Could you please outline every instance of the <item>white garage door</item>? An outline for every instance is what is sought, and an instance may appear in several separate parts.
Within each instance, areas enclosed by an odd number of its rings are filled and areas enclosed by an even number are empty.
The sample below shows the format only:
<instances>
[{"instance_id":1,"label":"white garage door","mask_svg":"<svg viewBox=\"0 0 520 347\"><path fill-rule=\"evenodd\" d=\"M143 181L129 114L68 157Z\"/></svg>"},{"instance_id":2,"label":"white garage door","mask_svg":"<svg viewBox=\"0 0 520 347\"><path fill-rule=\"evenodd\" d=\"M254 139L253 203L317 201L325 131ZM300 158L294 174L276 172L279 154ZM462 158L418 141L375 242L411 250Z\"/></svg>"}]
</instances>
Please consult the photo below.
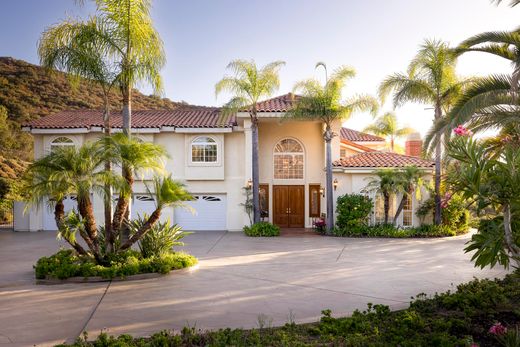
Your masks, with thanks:
<instances>
[{"instance_id":1,"label":"white garage door","mask_svg":"<svg viewBox=\"0 0 520 347\"><path fill-rule=\"evenodd\" d=\"M144 194L136 194L133 198L131 210L132 219L136 218L139 216L143 218L145 214L150 216L156 208L155 200L152 196Z\"/></svg>"},{"instance_id":2,"label":"white garage door","mask_svg":"<svg viewBox=\"0 0 520 347\"><path fill-rule=\"evenodd\" d=\"M43 230L56 231L57 227L55 220L54 213L54 206L50 208L48 203L45 203L43 215ZM77 199L74 195L65 197L63 202L64 206L65 215L73 209L77 210Z\"/></svg>"},{"instance_id":3,"label":"white garage door","mask_svg":"<svg viewBox=\"0 0 520 347\"><path fill-rule=\"evenodd\" d=\"M175 222L185 230L226 230L226 210L226 195L222 194L202 194L194 196L195 200L193 201L186 202L186 204L192 207L194 211L190 211L184 208L175 208Z\"/></svg>"}]
</instances>

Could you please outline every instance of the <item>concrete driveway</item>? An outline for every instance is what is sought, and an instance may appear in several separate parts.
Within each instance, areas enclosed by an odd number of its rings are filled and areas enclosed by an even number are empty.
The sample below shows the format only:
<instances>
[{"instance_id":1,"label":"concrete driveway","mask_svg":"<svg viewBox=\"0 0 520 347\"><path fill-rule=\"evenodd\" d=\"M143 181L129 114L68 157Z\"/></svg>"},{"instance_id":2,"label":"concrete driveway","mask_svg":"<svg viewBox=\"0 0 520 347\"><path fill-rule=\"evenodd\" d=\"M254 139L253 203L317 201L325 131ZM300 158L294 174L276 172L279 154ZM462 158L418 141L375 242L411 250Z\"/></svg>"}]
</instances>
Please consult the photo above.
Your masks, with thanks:
<instances>
[{"instance_id":1,"label":"concrete driveway","mask_svg":"<svg viewBox=\"0 0 520 347\"><path fill-rule=\"evenodd\" d=\"M103 328L112 334L148 335L163 329L178 329L186 325L211 329L223 327L256 327L260 317L268 324L279 325L293 319L297 322L307 322L319 319L321 309L330 308L334 315L347 315L357 308L364 309L368 302L386 304L395 309L407 307L410 297L421 292L430 294L454 288L458 283L470 280L474 277L502 277L506 272L500 269L482 271L473 267L469 256L461 251L470 235L441 239L355 239L309 236L249 239L240 233L212 232L198 232L186 238L186 249L200 259L200 267L190 272L178 273L151 280L90 284L35 285L32 266L40 256L53 254L60 245L52 232L30 233L0 232L0 346L43 346L72 341L85 330L94 338Z\"/></svg>"}]
</instances>

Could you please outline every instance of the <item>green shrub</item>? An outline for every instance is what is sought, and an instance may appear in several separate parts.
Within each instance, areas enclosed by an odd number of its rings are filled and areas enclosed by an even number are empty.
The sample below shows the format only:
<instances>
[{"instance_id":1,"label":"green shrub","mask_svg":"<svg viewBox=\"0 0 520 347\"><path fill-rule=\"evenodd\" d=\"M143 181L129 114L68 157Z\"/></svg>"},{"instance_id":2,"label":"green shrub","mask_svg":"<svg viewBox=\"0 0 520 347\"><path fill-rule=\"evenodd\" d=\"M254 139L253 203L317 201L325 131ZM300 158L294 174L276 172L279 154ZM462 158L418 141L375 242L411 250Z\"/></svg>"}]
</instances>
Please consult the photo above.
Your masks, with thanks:
<instances>
[{"instance_id":1,"label":"green shrub","mask_svg":"<svg viewBox=\"0 0 520 347\"><path fill-rule=\"evenodd\" d=\"M447 226L458 234L466 233L469 229L470 225L470 218L471 216L466 203L462 196L458 194L452 194L449 198L445 198L447 201L442 209L442 224ZM433 196L424 201L416 210L416 214L422 221L427 216L433 213L435 205L434 198Z\"/></svg>"},{"instance_id":2,"label":"green shrub","mask_svg":"<svg viewBox=\"0 0 520 347\"><path fill-rule=\"evenodd\" d=\"M350 232L356 232L368 224L368 218L373 206L372 200L366 196L358 194L346 194L337 198L336 212L337 214L336 221L336 225L339 230L350 230Z\"/></svg>"},{"instance_id":3,"label":"green shrub","mask_svg":"<svg viewBox=\"0 0 520 347\"><path fill-rule=\"evenodd\" d=\"M256 237L266 237L279 236L280 232L280 228L279 227L267 222L259 222L250 226L246 226L242 229L247 236Z\"/></svg>"},{"instance_id":4,"label":"green shrub","mask_svg":"<svg viewBox=\"0 0 520 347\"><path fill-rule=\"evenodd\" d=\"M36 279L64 279L72 277L85 277L83 278L98 276L105 278L124 277L144 273L167 273L173 270L192 266L197 263L197 259L191 255L181 252L174 252L162 253L161 255L144 258L139 252L132 250L117 254L112 254L108 261L109 266L96 265L90 257L79 256L72 250L62 250L49 257L41 257L34 266Z\"/></svg>"},{"instance_id":5,"label":"green shrub","mask_svg":"<svg viewBox=\"0 0 520 347\"><path fill-rule=\"evenodd\" d=\"M349 236L372 237L406 238L411 237L438 237L453 236L457 235L457 232L446 225L422 225L418 227L410 227L408 228L396 227L392 224L378 224L371 226L366 225L353 228L345 228L343 229L335 228L333 232L335 236Z\"/></svg>"},{"instance_id":6,"label":"green shrub","mask_svg":"<svg viewBox=\"0 0 520 347\"><path fill-rule=\"evenodd\" d=\"M171 225L169 220L162 222L157 222L145 235L139 242L138 245L141 253L144 258L150 258L148 257L159 256L171 252L174 246L183 246L185 243L178 241L186 236L193 233L184 231L176 224ZM131 234L136 233L149 218L145 215L133 220L129 225Z\"/></svg>"}]
</instances>

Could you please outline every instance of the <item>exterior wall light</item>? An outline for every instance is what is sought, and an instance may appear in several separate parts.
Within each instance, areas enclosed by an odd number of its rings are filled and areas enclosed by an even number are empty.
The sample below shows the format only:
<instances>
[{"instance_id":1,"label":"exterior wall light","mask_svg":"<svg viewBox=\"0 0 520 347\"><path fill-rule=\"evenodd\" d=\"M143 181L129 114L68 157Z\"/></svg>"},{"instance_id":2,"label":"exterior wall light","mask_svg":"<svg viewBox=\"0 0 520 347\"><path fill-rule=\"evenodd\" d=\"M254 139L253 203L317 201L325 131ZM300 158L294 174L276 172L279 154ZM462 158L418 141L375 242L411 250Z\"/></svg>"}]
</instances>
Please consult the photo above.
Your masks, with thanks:
<instances>
[{"instance_id":1,"label":"exterior wall light","mask_svg":"<svg viewBox=\"0 0 520 347\"><path fill-rule=\"evenodd\" d=\"M247 188L250 188L248 189L252 188L252 181L250 178L247 182Z\"/></svg>"},{"instance_id":2,"label":"exterior wall light","mask_svg":"<svg viewBox=\"0 0 520 347\"><path fill-rule=\"evenodd\" d=\"M339 183L336 177L333 182L333 187L335 192Z\"/></svg>"},{"instance_id":3,"label":"exterior wall light","mask_svg":"<svg viewBox=\"0 0 520 347\"><path fill-rule=\"evenodd\" d=\"M320 194L324 197L325 195L325 190L321 185L319 189Z\"/></svg>"}]
</instances>

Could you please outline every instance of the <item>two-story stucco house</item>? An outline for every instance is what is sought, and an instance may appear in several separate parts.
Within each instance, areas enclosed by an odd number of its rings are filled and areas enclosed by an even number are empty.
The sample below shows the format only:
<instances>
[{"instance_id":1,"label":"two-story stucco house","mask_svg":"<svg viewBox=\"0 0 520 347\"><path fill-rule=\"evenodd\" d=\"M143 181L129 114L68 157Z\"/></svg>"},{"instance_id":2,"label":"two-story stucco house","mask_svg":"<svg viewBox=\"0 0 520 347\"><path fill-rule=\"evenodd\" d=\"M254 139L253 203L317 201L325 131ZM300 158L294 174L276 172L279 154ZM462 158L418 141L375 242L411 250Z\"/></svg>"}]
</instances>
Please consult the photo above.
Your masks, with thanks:
<instances>
[{"instance_id":1,"label":"two-story stucco house","mask_svg":"<svg viewBox=\"0 0 520 347\"><path fill-rule=\"evenodd\" d=\"M239 230L250 221L242 205L245 200L244 187L249 184L251 177L251 121L247 111L228 116L222 114L219 108L185 105L173 110L133 111L132 128L134 136L165 147L169 155L165 168L177 179L183 181L196 200L188 203L196 210L195 214L183 209L167 210L162 214L187 230ZM324 188L325 184L325 146L322 136L324 125L317 121L282 121L283 114L292 107L295 98L287 94L258 103L261 200L264 219L282 227L293 228L312 227L313 220L325 212ZM333 140L334 197L347 193L358 193L366 186L368 178L376 168L388 167L398 168L408 165L416 165L431 174L434 163L412 155L401 155L385 151L385 139L342 127L339 122L333 127L337 135ZM23 128L34 136L34 155L38 158L49 152L53 146L76 146L103 135L103 121L101 112L91 110L61 111L29 123ZM45 206L30 210L24 217L17 215L17 229L33 230L56 230L52 211ZM154 208L154 200L146 193L145 180L138 181L135 186L131 215L149 212ZM404 226L420 224L414 212L418 205L414 198L407 203L398 223ZM382 203L376 196L373 222L382 220ZM95 196L94 203L96 216L101 220L103 215L102 198ZM121 114L112 114L112 124L116 132L122 125ZM74 196L66 200L66 208L74 208Z\"/></svg>"}]
</instances>

